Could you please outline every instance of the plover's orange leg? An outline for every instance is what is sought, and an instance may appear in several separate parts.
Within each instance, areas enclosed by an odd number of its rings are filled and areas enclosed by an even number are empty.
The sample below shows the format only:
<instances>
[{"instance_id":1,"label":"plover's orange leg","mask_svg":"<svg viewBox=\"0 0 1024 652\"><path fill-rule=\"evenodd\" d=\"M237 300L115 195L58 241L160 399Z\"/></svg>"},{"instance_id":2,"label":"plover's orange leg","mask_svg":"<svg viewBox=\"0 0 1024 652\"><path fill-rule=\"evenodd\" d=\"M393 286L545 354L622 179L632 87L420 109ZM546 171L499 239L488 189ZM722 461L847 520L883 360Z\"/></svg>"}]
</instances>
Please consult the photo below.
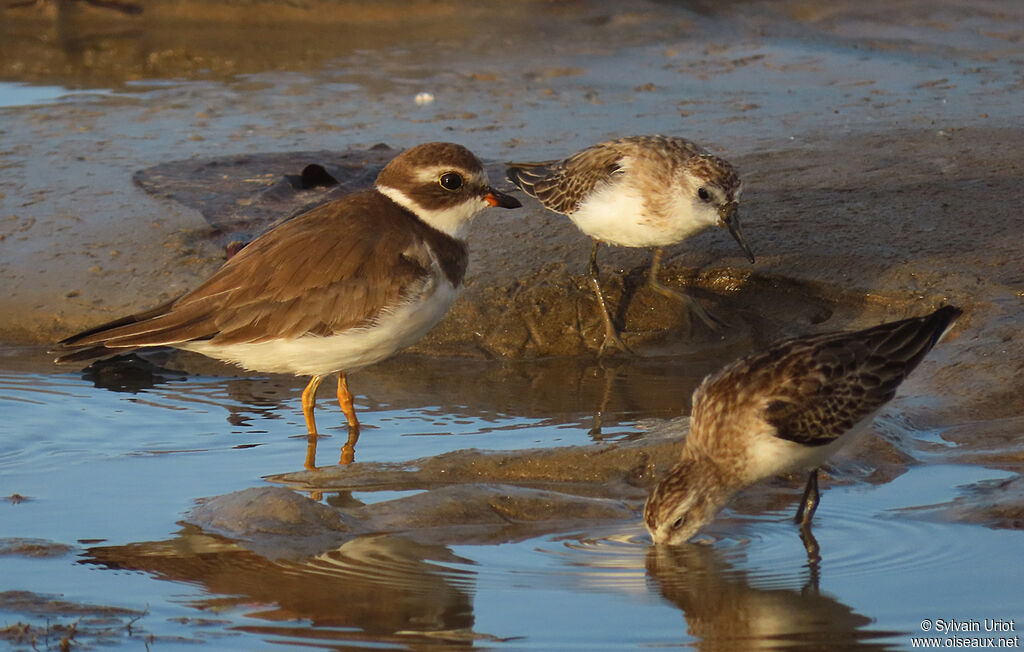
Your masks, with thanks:
<instances>
[{"instance_id":1,"label":"plover's orange leg","mask_svg":"<svg viewBox=\"0 0 1024 652\"><path fill-rule=\"evenodd\" d=\"M809 526L814 514L820 500L820 496L818 488L818 469L814 469L809 475L807 483L796 514L794 518L794 522L804 527Z\"/></svg>"},{"instance_id":2,"label":"plover's orange leg","mask_svg":"<svg viewBox=\"0 0 1024 652\"><path fill-rule=\"evenodd\" d=\"M341 448L339 463L343 465L352 463L354 460L355 446L359 439L360 431L358 427L350 427L347 441Z\"/></svg>"},{"instance_id":3,"label":"plover's orange leg","mask_svg":"<svg viewBox=\"0 0 1024 652\"><path fill-rule=\"evenodd\" d=\"M342 410L346 416L349 427L349 434L348 439L341 449L340 464L348 464L354 461L354 455L355 445L359 437L359 425L354 407L353 398L347 384L347 380L344 373L338 373L338 386L337 393L339 404Z\"/></svg>"},{"instance_id":4,"label":"plover's orange leg","mask_svg":"<svg viewBox=\"0 0 1024 652\"><path fill-rule=\"evenodd\" d=\"M317 390L323 379L324 375L315 375L310 380L303 392L301 401L304 415L307 427L307 432L312 435L316 435L317 433L314 416L315 400Z\"/></svg>"},{"instance_id":5,"label":"plover's orange leg","mask_svg":"<svg viewBox=\"0 0 1024 652\"><path fill-rule=\"evenodd\" d=\"M310 433L307 439L307 446L306 457L304 463L304 468L311 471L316 469L316 453L317 449L318 435Z\"/></svg>"},{"instance_id":6,"label":"plover's orange leg","mask_svg":"<svg viewBox=\"0 0 1024 652\"><path fill-rule=\"evenodd\" d=\"M682 302L692 314L697 316L705 325L714 330L721 326L726 325L722 321L708 314L696 300L684 294L669 288L661 284L658 278L663 252L662 248L656 248L653 253L650 269L648 275L648 286L653 290L664 296Z\"/></svg>"},{"instance_id":7,"label":"plover's orange leg","mask_svg":"<svg viewBox=\"0 0 1024 652\"><path fill-rule=\"evenodd\" d=\"M632 353L621 340L612 322L599 282L598 274L597 257L599 242L594 238L588 268L588 281L596 297L605 327L605 335L597 355L601 356L609 345L613 346L626 353Z\"/></svg>"},{"instance_id":8,"label":"plover's orange leg","mask_svg":"<svg viewBox=\"0 0 1024 652\"><path fill-rule=\"evenodd\" d=\"M354 407L352 395L348 387L346 377L344 373L338 373L338 380L337 395L339 404L347 419L347 422L350 428L358 428L359 426Z\"/></svg>"}]
</instances>

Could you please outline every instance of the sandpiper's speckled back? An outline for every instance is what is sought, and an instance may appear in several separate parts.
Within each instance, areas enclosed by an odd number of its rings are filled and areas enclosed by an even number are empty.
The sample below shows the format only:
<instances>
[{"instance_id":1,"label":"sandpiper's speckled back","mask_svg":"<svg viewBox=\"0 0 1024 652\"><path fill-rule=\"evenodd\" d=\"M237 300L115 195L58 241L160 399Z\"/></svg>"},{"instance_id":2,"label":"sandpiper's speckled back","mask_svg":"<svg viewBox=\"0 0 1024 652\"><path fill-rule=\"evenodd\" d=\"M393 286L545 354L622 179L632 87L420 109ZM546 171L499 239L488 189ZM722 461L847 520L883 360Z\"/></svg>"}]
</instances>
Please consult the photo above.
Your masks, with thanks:
<instances>
[{"instance_id":1,"label":"sandpiper's speckled back","mask_svg":"<svg viewBox=\"0 0 1024 652\"><path fill-rule=\"evenodd\" d=\"M649 183L669 186L679 167L685 165L694 173L704 178L715 179L720 186L738 193L740 181L735 169L727 161L708 152L697 144L682 138L657 135L646 135L621 138L600 143L587 148L563 160L534 163L511 163L507 171L508 179L529 195L539 200L546 208L569 216L602 185L612 182L623 173L623 158L654 160L644 169L650 176Z\"/></svg>"},{"instance_id":2,"label":"sandpiper's speckled back","mask_svg":"<svg viewBox=\"0 0 1024 652\"><path fill-rule=\"evenodd\" d=\"M832 442L893 397L897 388L962 313L957 307L945 306L926 316L887 323L861 331L831 333L790 339L731 364L704 381L694 394L693 433L697 440L720 430L719 424L746 407L764 405L761 417L775 428L777 437L807 446L822 446Z\"/></svg>"}]
</instances>

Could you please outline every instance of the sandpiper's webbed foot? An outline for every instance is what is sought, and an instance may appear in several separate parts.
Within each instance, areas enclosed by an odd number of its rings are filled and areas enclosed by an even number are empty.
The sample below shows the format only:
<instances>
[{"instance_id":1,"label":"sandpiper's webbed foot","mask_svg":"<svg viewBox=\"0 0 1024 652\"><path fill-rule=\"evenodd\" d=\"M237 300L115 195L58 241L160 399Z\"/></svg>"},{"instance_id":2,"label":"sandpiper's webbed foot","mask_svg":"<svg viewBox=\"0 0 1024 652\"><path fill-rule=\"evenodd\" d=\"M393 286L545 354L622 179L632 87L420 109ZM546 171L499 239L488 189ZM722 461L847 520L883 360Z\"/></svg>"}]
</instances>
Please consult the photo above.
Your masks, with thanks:
<instances>
[{"instance_id":1,"label":"sandpiper's webbed foot","mask_svg":"<svg viewBox=\"0 0 1024 652\"><path fill-rule=\"evenodd\" d=\"M598 357L602 356L610 346L626 354L632 355L633 353L621 339L610 318L602 305L602 314L604 318L605 332L604 338L598 350ZM599 289L594 291L599 292Z\"/></svg>"},{"instance_id":2,"label":"sandpiper's webbed foot","mask_svg":"<svg viewBox=\"0 0 1024 652\"><path fill-rule=\"evenodd\" d=\"M690 315L697 316L709 329L715 330L729 325L722 320L709 314L695 299L663 285L658 278L658 274L663 253L661 249L656 249L653 255L650 269L648 275L648 287L654 291L668 298L680 301L688 310Z\"/></svg>"}]
</instances>

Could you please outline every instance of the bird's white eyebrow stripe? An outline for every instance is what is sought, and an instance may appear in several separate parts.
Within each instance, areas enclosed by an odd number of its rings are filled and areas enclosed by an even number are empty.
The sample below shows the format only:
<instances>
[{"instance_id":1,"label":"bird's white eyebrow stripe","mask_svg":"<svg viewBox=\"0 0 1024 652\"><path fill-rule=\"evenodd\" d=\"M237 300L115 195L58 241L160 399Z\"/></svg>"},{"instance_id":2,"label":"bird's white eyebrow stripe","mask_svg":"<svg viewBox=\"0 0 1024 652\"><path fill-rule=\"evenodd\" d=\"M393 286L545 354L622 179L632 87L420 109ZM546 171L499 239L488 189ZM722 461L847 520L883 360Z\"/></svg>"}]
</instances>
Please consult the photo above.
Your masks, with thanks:
<instances>
[{"instance_id":1,"label":"bird's white eyebrow stripe","mask_svg":"<svg viewBox=\"0 0 1024 652\"><path fill-rule=\"evenodd\" d=\"M446 166L438 165L418 169L415 174L415 181L419 183L432 183L437 181L443 174L454 172L462 175L465 180L470 183L479 183L485 185L489 185L489 179L486 171L475 172L456 166L448 165Z\"/></svg>"}]
</instances>

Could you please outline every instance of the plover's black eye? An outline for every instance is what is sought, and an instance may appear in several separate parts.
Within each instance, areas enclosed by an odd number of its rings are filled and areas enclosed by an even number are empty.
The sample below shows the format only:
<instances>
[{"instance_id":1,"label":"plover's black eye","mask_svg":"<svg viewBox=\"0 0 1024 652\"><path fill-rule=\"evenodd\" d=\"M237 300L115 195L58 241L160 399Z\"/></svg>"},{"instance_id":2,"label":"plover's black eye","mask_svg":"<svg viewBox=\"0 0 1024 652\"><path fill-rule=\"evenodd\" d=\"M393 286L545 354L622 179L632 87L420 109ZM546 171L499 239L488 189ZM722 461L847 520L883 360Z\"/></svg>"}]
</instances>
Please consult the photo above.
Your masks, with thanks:
<instances>
[{"instance_id":1,"label":"plover's black eye","mask_svg":"<svg viewBox=\"0 0 1024 652\"><path fill-rule=\"evenodd\" d=\"M676 519L672 524L672 529L675 530L681 528L685 523L685 515Z\"/></svg>"},{"instance_id":2,"label":"plover's black eye","mask_svg":"<svg viewBox=\"0 0 1024 652\"><path fill-rule=\"evenodd\" d=\"M457 173L450 172L441 176L439 180L441 187L449 191L455 191L462 187L463 183L463 177Z\"/></svg>"},{"instance_id":3,"label":"plover's black eye","mask_svg":"<svg viewBox=\"0 0 1024 652\"><path fill-rule=\"evenodd\" d=\"M699 187L697 192L698 196L701 200L706 202L710 200L711 196L709 192L703 187Z\"/></svg>"}]
</instances>

